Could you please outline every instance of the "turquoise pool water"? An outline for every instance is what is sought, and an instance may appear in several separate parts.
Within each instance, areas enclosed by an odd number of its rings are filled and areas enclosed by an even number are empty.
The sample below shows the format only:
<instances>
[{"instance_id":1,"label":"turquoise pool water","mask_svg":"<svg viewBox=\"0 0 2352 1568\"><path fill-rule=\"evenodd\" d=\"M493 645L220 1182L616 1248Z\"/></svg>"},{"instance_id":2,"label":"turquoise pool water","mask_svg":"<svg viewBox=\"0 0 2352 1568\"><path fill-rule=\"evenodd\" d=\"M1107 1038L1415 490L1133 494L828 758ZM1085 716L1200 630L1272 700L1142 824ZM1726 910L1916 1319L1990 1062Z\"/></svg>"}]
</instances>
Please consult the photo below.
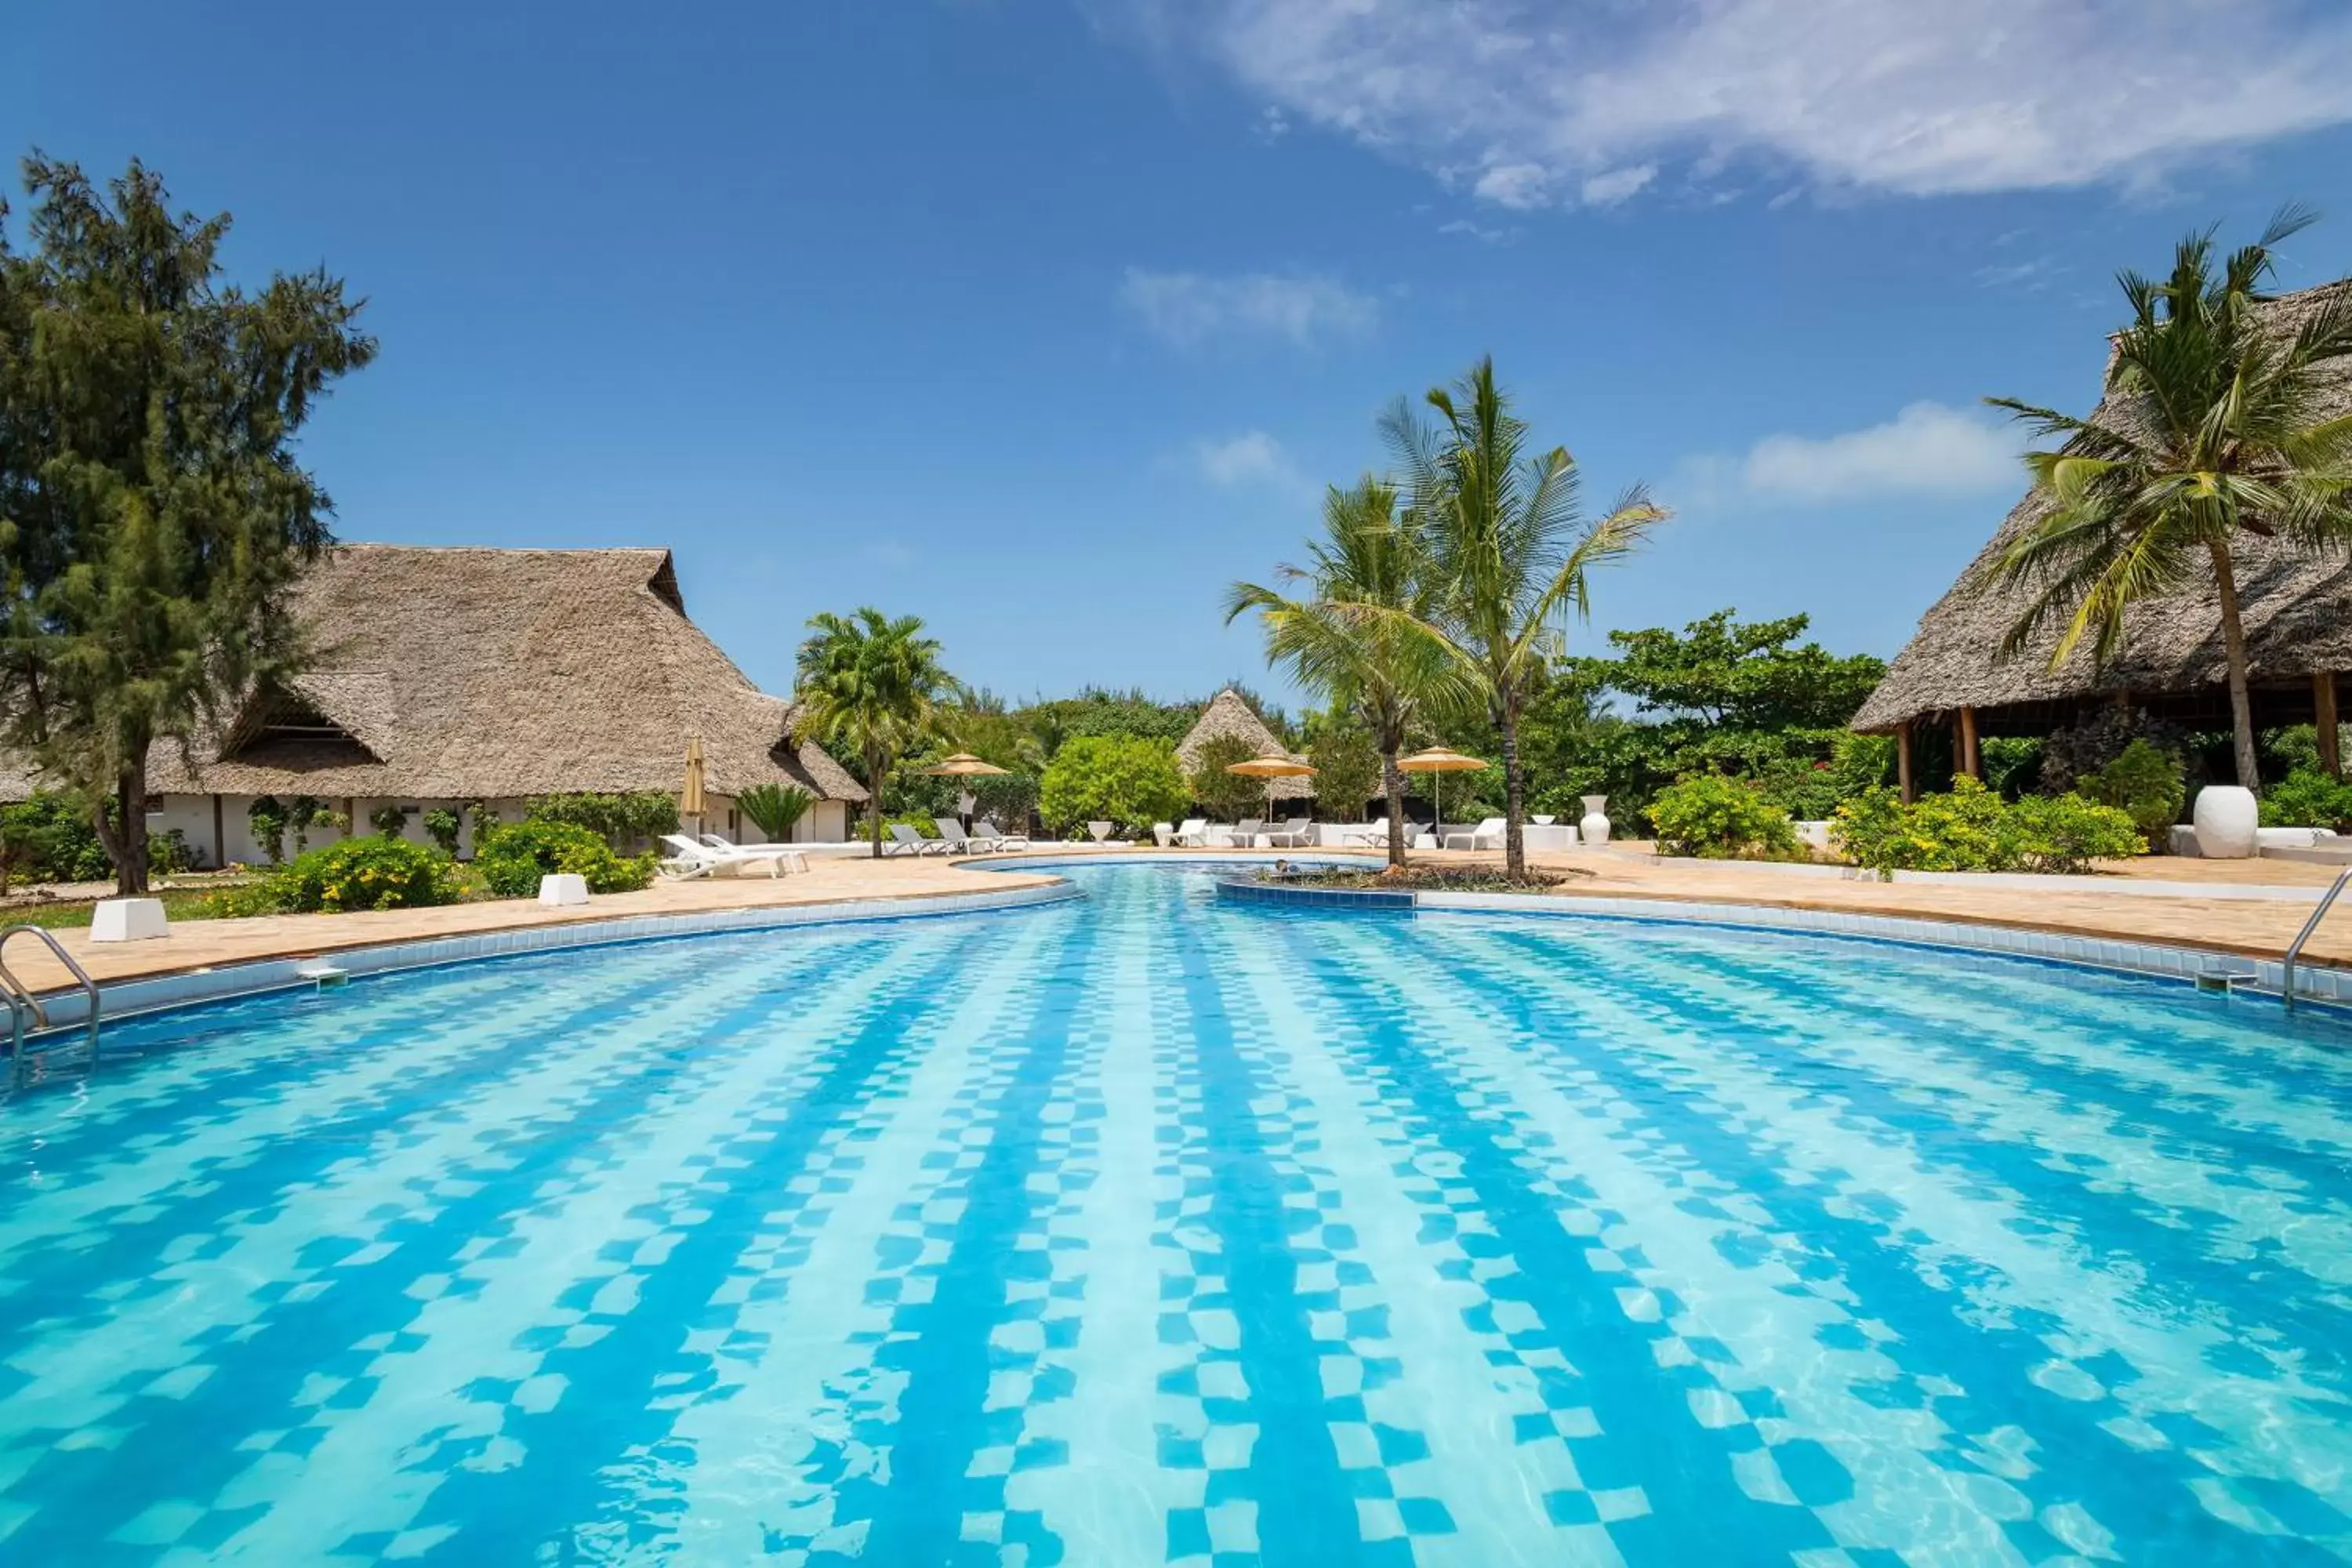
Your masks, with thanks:
<instances>
[{"instance_id":1,"label":"turquoise pool water","mask_svg":"<svg viewBox=\"0 0 2352 1568\"><path fill-rule=\"evenodd\" d=\"M2341 1022L2120 977L1879 946L1612 921L1221 909L1204 874L1137 866L1072 870L1089 898L1038 910L645 944L462 967L119 1025L100 1075L0 1107L0 1563L2306 1563L2352 1555L2352 1053Z\"/></svg>"}]
</instances>

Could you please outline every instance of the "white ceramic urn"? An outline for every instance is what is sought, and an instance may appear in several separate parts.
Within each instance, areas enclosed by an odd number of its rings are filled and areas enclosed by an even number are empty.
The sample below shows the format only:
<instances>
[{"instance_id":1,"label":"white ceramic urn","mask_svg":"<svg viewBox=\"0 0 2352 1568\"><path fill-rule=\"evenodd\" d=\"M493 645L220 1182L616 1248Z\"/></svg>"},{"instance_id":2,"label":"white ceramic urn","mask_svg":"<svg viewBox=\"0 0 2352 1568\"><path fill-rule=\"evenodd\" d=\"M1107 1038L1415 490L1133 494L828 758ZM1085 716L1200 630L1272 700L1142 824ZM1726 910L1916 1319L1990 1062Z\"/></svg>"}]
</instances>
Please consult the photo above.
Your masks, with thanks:
<instances>
[{"instance_id":1,"label":"white ceramic urn","mask_svg":"<svg viewBox=\"0 0 2352 1568\"><path fill-rule=\"evenodd\" d=\"M2196 795L2191 820L2200 856L2210 858L2242 858L2256 856L2258 844L2259 810L2255 795L2248 789L2236 785L2208 785Z\"/></svg>"},{"instance_id":2,"label":"white ceramic urn","mask_svg":"<svg viewBox=\"0 0 2352 1568\"><path fill-rule=\"evenodd\" d=\"M1607 797L1604 794L1580 797L1586 812L1580 824L1580 836L1582 843L1595 845L1608 843L1612 826L1605 813Z\"/></svg>"}]
</instances>

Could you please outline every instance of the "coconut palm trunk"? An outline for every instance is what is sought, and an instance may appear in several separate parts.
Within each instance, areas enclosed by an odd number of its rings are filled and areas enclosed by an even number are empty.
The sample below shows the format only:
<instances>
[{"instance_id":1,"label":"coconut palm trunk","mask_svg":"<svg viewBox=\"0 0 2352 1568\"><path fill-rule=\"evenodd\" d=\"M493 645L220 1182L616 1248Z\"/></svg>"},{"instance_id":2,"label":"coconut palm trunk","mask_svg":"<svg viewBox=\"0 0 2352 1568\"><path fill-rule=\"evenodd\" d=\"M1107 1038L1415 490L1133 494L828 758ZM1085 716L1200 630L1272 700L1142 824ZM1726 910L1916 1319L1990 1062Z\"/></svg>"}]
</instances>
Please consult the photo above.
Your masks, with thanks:
<instances>
[{"instance_id":1,"label":"coconut palm trunk","mask_svg":"<svg viewBox=\"0 0 2352 1568\"><path fill-rule=\"evenodd\" d=\"M1498 726L1505 778L1506 807L1505 856L1507 876L1514 881L1525 879L1527 868L1523 827L1524 786L1518 744L1518 706L1515 701L1504 708Z\"/></svg>"},{"instance_id":2,"label":"coconut palm trunk","mask_svg":"<svg viewBox=\"0 0 2352 1568\"><path fill-rule=\"evenodd\" d=\"M1387 837L1387 858L1391 868L1401 870L1406 867L1405 793L1404 776L1398 763L1400 748L1384 745L1382 752L1384 798L1389 826Z\"/></svg>"},{"instance_id":3,"label":"coconut palm trunk","mask_svg":"<svg viewBox=\"0 0 2352 1568\"><path fill-rule=\"evenodd\" d=\"M2218 540L2209 544L2220 609L2233 724L2236 771L2239 784L2249 791L2259 788L2259 762L2252 709L2248 657L2237 585L2227 544Z\"/></svg>"}]
</instances>

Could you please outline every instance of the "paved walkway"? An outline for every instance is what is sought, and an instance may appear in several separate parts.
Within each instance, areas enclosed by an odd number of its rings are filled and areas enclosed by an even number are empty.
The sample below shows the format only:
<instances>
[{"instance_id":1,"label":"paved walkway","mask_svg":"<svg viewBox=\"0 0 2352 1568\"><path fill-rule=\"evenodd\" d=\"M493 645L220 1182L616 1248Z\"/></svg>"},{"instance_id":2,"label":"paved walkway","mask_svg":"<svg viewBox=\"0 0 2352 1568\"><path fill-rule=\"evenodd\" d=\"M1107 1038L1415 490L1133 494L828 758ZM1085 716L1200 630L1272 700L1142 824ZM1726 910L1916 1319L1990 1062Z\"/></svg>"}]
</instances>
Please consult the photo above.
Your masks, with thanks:
<instances>
[{"instance_id":1,"label":"paved walkway","mask_svg":"<svg viewBox=\"0 0 2352 1568\"><path fill-rule=\"evenodd\" d=\"M1704 901L1932 918L2091 936L2179 943L2257 956L2278 957L2309 912L2308 903L2100 890L2107 877L2086 877L2061 890L1796 877L1755 865L1665 865L1632 846L1532 856L1537 866L1580 874L1565 891L1589 895ZM983 869L940 858L869 859L814 858L806 875L657 884L643 892L600 897L585 909L551 910L516 900L379 913L282 916L180 922L163 942L93 945L80 930L57 932L96 979L109 981L492 930L657 913L933 895L1045 883L1051 870ZM2320 889L2333 877L2328 868L2273 861L2229 863L2163 859L2134 862L2116 874L2139 880L2263 883ZM2314 961L2352 966L2352 904L2347 904L2315 939L2306 954ZM38 990L66 984L62 969L22 938L8 950L12 969ZM1416 851L1416 864L1495 864L1494 855ZM1205 859L1233 859L1233 850L1195 851Z\"/></svg>"}]
</instances>

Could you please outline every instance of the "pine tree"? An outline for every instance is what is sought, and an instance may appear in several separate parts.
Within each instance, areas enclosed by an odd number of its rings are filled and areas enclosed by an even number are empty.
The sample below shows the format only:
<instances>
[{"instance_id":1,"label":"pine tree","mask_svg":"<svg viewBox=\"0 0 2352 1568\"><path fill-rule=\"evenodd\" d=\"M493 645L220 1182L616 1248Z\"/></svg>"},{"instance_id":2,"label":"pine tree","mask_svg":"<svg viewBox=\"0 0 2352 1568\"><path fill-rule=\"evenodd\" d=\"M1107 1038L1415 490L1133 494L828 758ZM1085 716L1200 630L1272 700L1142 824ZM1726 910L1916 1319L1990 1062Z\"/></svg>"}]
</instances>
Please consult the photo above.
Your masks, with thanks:
<instances>
[{"instance_id":1,"label":"pine tree","mask_svg":"<svg viewBox=\"0 0 2352 1568\"><path fill-rule=\"evenodd\" d=\"M25 163L31 249L14 252L0 227L0 731L48 779L85 798L125 894L147 888L146 779L156 746L189 743L257 688L291 676L304 650L286 597L296 573L329 542L330 497L295 458L292 440L332 381L371 362L377 345L355 325L363 304L322 270L277 276L251 293L222 279L218 251L231 220L173 213L161 178L136 162L101 195L77 166L33 155Z\"/></svg>"}]
</instances>

